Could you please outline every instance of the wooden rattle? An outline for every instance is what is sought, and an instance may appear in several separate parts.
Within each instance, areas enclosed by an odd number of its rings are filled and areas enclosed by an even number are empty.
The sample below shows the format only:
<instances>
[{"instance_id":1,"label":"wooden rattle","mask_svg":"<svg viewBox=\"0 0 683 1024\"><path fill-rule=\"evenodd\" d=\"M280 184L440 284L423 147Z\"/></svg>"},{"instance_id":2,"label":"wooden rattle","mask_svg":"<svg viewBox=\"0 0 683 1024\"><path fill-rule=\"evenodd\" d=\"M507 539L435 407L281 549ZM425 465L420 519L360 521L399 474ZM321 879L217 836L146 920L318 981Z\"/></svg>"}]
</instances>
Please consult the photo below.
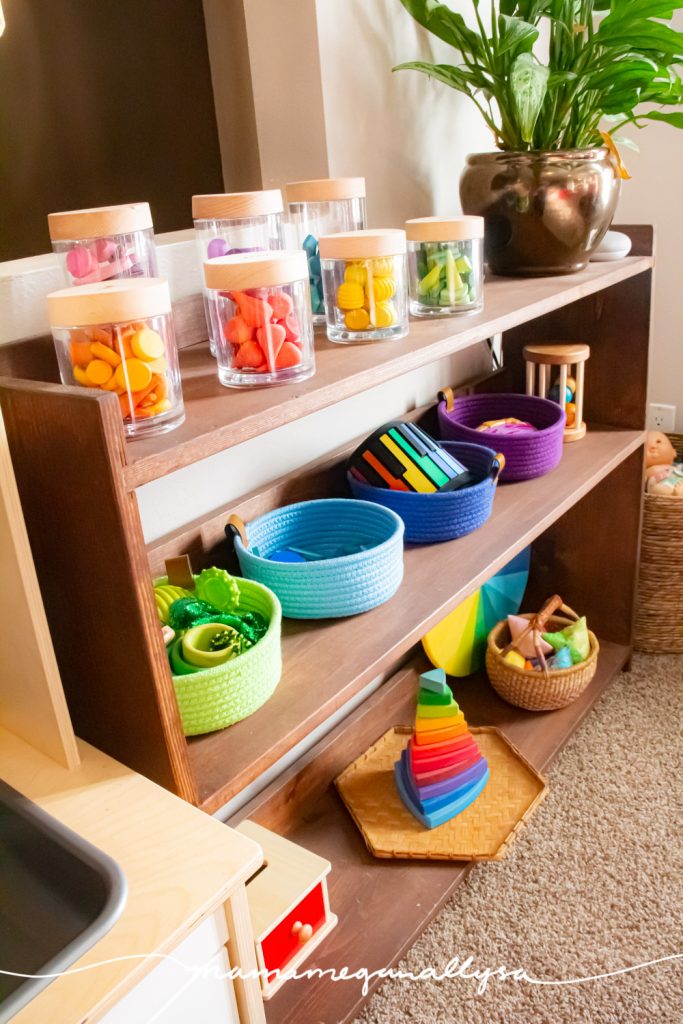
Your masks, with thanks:
<instances>
[{"instance_id":1,"label":"wooden rattle","mask_svg":"<svg viewBox=\"0 0 683 1024\"><path fill-rule=\"evenodd\" d=\"M526 364L526 393L531 396L536 395L556 401L565 409L567 420L563 438L565 442L577 441L585 436L587 426L583 420L585 379L584 372L585 361L590 357L590 347L583 343L549 345L528 345L524 347L523 353ZM559 367L559 380L550 387L550 369L553 365ZM538 382L536 382L536 365L538 365Z\"/></svg>"}]
</instances>

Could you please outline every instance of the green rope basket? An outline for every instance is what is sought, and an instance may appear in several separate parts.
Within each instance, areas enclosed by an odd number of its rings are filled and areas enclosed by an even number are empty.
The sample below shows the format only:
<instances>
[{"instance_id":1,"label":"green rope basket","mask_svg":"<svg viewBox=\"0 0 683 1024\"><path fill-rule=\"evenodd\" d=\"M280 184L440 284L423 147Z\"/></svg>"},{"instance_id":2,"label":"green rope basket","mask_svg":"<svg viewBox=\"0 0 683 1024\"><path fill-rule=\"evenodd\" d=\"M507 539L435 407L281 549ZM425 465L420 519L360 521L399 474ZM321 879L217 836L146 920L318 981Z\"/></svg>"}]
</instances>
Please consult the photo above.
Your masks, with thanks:
<instances>
[{"instance_id":1,"label":"green rope basket","mask_svg":"<svg viewBox=\"0 0 683 1024\"><path fill-rule=\"evenodd\" d=\"M267 632L252 648L224 664L186 675L172 675L177 700L185 736L199 735L225 728L247 717L260 708L272 695L280 680L282 669L280 637L281 633L281 605L276 595L262 584L237 577L240 596L239 612L259 612L269 623ZM167 583L167 577L154 580L154 586Z\"/></svg>"}]
</instances>

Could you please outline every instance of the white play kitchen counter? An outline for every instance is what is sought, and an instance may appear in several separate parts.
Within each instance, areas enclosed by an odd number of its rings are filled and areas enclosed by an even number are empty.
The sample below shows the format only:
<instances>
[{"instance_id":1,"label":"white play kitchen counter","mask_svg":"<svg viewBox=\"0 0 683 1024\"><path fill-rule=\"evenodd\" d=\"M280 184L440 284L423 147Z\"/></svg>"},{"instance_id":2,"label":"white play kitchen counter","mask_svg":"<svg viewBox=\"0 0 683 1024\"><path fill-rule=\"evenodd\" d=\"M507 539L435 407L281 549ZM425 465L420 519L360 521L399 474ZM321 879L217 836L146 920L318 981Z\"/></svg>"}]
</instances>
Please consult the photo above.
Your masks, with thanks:
<instances>
[{"instance_id":1,"label":"white play kitchen counter","mask_svg":"<svg viewBox=\"0 0 683 1024\"><path fill-rule=\"evenodd\" d=\"M244 886L245 880L261 866L263 857L260 845L210 817L83 742L77 741L82 764L69 771L0 727L0 777L48 813L112 857L126 875L128 890L126 906L111 930L69 969L111 961L91 970L56 979L12 1018L12 1024L82 1024L99 1021L105 1024L187 1024L190 1019L205 1024L248 1024L265 1021L258 979L242 982L220 977L232 968L255 969L254 948ZM216 968L201 975L184 970L177 960L190 967Z\"/></svg>"}]
</instances>

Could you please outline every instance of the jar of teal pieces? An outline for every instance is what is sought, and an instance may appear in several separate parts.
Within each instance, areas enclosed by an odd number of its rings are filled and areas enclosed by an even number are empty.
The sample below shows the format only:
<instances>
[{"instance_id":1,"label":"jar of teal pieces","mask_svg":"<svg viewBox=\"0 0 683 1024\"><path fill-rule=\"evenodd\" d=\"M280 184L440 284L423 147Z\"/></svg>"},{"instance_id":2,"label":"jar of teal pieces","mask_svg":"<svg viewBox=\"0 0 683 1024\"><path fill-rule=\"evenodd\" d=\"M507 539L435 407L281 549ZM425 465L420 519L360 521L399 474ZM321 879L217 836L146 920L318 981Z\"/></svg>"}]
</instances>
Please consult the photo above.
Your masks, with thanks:
<instances>
[{"instance_id":1,"label":"jar of teal pieces","mask_svg":"<svg viewBox=\"0 0 683 1024\"><path fill-rule=\"evenodd\" d=\"M303 247L308 258L312 311L315 325L323 325L326 321L318 242L320 236L365 229L366 219L365 179L360 177L321 179L293 182L286 185L286 196L288 207L288 229L291 234L287 245L294 247Z\"/></svg>"}]
</instances>

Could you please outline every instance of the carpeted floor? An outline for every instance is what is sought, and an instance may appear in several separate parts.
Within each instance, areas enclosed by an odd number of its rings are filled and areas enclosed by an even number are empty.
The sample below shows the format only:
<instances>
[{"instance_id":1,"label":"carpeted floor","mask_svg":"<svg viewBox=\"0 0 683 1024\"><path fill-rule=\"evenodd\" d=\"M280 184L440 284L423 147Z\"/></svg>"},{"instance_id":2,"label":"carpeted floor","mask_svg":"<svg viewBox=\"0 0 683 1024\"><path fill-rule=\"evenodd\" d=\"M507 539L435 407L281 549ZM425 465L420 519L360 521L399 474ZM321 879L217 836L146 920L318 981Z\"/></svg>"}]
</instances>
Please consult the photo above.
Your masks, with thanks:
<instances>
[{"instance_id":1,"label":"carpeted floor","mask_svg":"<svg viewBox=\"0 0 683 1024\"><path fill-rule=\"evenodd\" d=\"M619 677L548 771L551 792L503 861L478 866L399 966L415 974L430 965L441 971L452 957L474 957L473 967L522 967L534 978L554 980L593 976L683 952L683 742L683 656L636 656L634 671ZM375 994L358 1020L364 1024L579 1024L681 1024L683 1020L683 958L612 978L568 986L539 986L523 981L492 979L483 995L476 994L476 981L453 978L441 981L390 980Z\"/></svg>"}]
</instances>

